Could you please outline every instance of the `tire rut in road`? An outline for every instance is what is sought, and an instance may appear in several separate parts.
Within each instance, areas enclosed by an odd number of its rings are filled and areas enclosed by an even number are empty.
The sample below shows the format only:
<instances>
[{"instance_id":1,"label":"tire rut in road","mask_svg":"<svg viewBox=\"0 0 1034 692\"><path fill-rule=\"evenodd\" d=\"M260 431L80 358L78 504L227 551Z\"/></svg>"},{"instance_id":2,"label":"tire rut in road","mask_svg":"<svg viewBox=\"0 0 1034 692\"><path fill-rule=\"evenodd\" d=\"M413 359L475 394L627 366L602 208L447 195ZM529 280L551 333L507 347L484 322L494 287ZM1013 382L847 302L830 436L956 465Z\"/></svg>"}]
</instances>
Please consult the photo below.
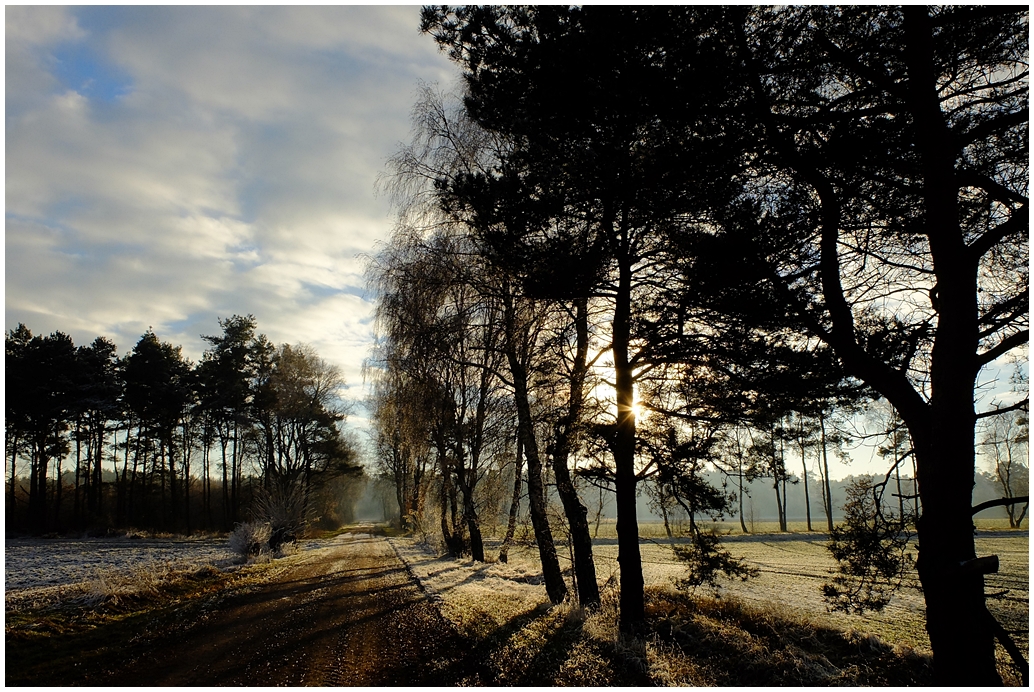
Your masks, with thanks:
<instances>
[{"instance_id":1,"label":"tire rut in road","mask_svg":"<svg viewBox=\"0 0 1034 692\"><path fill-rule=\"evenodd\" d=\"M87 684L130 685L379 685L450 684L466 669L461 638L421 591L384 537L342 535L334 544L307 557L282 578L245 595L229 599L217 611L173 640L159 638L136 662L102 680L90 680Z\"/></svg>"}]
</instances>

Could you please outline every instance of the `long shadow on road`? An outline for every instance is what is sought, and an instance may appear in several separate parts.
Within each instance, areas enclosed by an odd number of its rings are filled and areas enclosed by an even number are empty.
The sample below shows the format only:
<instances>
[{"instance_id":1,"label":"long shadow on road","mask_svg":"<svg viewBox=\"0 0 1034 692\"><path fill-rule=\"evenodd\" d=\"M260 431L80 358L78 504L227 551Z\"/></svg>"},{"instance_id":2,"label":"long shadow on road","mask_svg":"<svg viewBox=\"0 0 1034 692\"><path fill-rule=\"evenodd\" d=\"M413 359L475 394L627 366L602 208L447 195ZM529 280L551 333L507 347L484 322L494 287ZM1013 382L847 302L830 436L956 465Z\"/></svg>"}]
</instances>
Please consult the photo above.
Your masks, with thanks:
<instances>
[{"instance_id":1,"label":"long shadow on road","mask_svg":"<svg viewBox=\"0 0 1034 692\"><path fill-rule=\"evenodd\" d=\"M407 685L448 684L453 681L451 665L465 656L461 638L419 589L383 538L344 539L330 548L326 554L293 567L287 578L226 599L212 613L176 635L155 637L141 654L108 674L84 679L82 683L97 685Z\"/></svg>"}]
</instances>

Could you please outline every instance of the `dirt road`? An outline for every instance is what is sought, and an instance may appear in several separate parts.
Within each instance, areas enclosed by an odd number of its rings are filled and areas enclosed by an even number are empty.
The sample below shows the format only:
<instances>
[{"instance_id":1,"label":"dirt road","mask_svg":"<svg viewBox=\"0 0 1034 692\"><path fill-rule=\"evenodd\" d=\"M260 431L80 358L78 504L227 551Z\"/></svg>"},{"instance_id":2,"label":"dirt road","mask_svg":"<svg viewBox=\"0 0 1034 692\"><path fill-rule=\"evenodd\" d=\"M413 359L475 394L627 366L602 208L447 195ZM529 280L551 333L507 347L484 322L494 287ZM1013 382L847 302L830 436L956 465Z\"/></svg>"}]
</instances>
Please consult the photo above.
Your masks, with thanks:
<instances>
[{"instance_id":1,"label":"dirt road","mask_svg":"<svg viewBox=\"0 0 1034 692\"><path fill-rule=\"evenodd\" d=\"M307 554L282 577L251 592L231 598L183 634L158 639L145 655L100 679L82 681L86 684L159 686L228 685L264 686L413 685L449 684L462 669L463 647L457 634L425 597L385 538L368 534L347 534L337 537L330 546Z\"/></svg>"}]
</instances>

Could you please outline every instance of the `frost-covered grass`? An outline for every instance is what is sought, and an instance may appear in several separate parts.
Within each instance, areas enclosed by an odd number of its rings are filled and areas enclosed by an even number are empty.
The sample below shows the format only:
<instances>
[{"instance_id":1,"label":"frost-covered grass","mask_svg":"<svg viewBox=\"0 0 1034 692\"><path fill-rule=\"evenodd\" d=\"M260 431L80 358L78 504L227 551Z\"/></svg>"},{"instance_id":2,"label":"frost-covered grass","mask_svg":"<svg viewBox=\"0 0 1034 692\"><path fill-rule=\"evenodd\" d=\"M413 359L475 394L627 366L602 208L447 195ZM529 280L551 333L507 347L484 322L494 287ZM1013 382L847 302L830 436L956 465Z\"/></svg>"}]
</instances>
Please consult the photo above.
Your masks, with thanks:
<instances>
[{"instance_id":1,"label":"frost-covered grass","mask_svg":"<svg viewBox=\"0 0 1034 692\"><path fill-rule=\"evenodd\" d=\"M741 534L737 523L735 532L723 536L723 543L732 554L759 568L760 576L746 582L725 582L723 592L746 603L761 606L777 604L787 612L810 618L824 625L844 630L856 630L874 634L888 641L923 651L929 651L929 639L925 629L925 604L914 573L894 595L889 605L880 613L855 614L827 613L820 586L828 580L835 565L826 547L828 538L825 533L805 532L802 525L797 532ZM1000 571L985 578L987 593L1002 595L989 599L989 608L1007 628L1018 631L1017 641L1024 650L1029 646L1026 624L1029 612L1029 531L1008 530L1006 520L978 521L977 555L999 555ZM661 524L646 524L646 536L641 543L645 583L654 586L666 586L683 574L681 566L674 562L671 549ZM618 576L616 538L593 541L599 579Z\"/></svg>"},{"instance_id":2,"label":"frost-covered grass","mask_svg":"<svg viewBox=\"0 0 1034 692\"><path fill-rule=\"evenodd\" d=\"M222 538L184 540L122 537L118 538L77 539L6 539L5 544L5 611L52 606L67 602L86 606L152 594L172 583L209 570L223 571L233 564L234 556Z\"/></svg>"},{"instance_id":3,"label":"frost-covered grass","mask_svg":"<svg viewBox=\"0 0 1034 692\"><path fill-rule=\"evenodd\" d=\"M122 537L70 539L5 539L5 611L45 608L64 604L90 606L153 595L179 582L192 580L201 575L236 571L242 558L231 547L226 537L175 538L147 537L132 533ZM329 539L309 539L281 551L281 555L323 548ZM251 557L249 562L269 563L268 554Z\"/></svg>"},{"instance_id":4,"label":"frost-covered grass","mask_svg":"<svg viewBox=\"0 0 1034 692\"><path fill-rule=\"evenodd\" d=\"M200 565L225 563L234 559L225 538L210 538L194 540L111 538L90 539L6 539L5 544L5 590L9 593L14 590L67 585L93 579L98 572L127 570L156 563L170 563Z\"/></svg>"},{"instance_id":5,"label":"frost-covered grass","mask_svg":"<svg viewBox=\"0 0 1034 692\"><path fill-rule=\"evenodd\" d=\"M828 614L820 590L834 564L825 545L826 535L804 533L724 536L729 551L760 569L760 577L746 582L727 583L716 601L705 588L692 595L674 593L672 580L684 575L661 528L641 543L652 635L633 642L617 635L617 585L620 577L615 538L596 538L593 550L605 602L598 613L586 613L568 603L551 609L546 598L536 548L524 544L511 547L509 564L496 563L498 540L487 541L488 564L440 557L436 548L405 538L392 539L397 551L458 631L483 647L483 656L501 684L765 684L753 675L772 675L771 684L885 684L921 684L928 672L929 641L925 631L923 598L912 582L899 590L883 613L862 615ZM991 609L1008 628L1022 631L1017 642L1027 649L1029 535L1024 532L984 532L977 538L978 554L998 554L1001 564L1000 573L987 577L988 593L1009 590L1005 598L990 601ZM736 680L693 657L712 653L689 654L679 632L691 630L703 637L731 637L751 661L751 674ZM763 657L763 651L778 649L783 640L802 640L782 654ZM772 639L741 631L760 622L773 633ZM888 678L869 677L874 665L888 668ZM562 567L569 567L565 545L558 544ZM520 665L535 665L538 672L520 672ZM859 650L870 659L850 659Z\"/></svg>"}]
</instances>

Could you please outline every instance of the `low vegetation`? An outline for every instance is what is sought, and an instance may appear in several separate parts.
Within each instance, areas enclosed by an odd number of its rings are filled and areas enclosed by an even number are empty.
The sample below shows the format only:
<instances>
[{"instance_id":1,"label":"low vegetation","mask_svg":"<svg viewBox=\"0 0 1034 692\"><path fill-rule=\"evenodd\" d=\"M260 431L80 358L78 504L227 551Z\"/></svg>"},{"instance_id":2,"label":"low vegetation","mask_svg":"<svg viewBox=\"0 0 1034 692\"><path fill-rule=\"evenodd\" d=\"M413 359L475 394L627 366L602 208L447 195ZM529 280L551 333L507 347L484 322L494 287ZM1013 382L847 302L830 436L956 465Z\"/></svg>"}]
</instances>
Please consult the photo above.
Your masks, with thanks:
<instances>
[{"instance_id":1,"label":"low vegetation","mask_svg":"<svg viewBox=\"0 0 1034 692\"><path fill-rule=\"evenodd\" d=\"M623 636L618 630L618 593L613 578L603 586L601 607L590 611L568 602L550 608L541 587L541 577L517 550L508 564L442 560L403 539L396 541L396 548L446 615L469 642L472 654L481 662L480 684L527 685L891 685L931 684L930 656L905 645L893 645L876 636L821 624L801 612L773 605L759 606L726 596L676 591L669 583L647 587L647 629L638 637Z\"/></svg>"},{"instance_id":2,"label":"low vegetation","mask_svg":"<svg viewBox=\"0 0 1034 692\"><path fill-rule=\"evenodd\" d=\"M4 677L7 685L59 685L88 683L88 676L111 666L114 660L124 664L146 654L156 637L187 630L228 597L278 577L287 568L287 560L253 560L243 565L227 561L215 562L204 560L156 561L93 570L92 576L63 585L8 590L5 596L5 651L7 660L19 660L19 666L8 666Z\"/></svg>"},{"instance_id":3,"label":"low vegetation","mask_svg":"<svg viewBox=\"0 0 1034 692\"><path fill-rule=\"evenodd\" d=\"M729 552L761 573L747 583L724 579L721 590L678 591L673 584L686 569L676 561L660 526L644 525L644 534L659 533L657 541L642 543L647 580L645 629L635 638L619 632L616 545L603 524L595 551L601 582L601 605L591 610L578 606L576 590L565 602L552 607L546 598L536 549L521 539L511 546L508 563L442 557L439 547L387 530L391 543L411 574L466 643L467 652L457 684L627 686L668 685L752 686L759 685L933 685L929 644L923 628L922 595L909 585L897 593L882 616L826 613L819 588L832 564L823 534L726 535ZM280 577L301 555L230 565L153 563L104 572L88 580L49 591L17 589L6 596L6 656L20 665L7 667L6 684L81 684L113 661L132 662L146 656L160 636L187 631L228 598ZM982 551L1000 555L1002 570L989 581L989 590L1009 593L990 604L999 619L1015 630L1024 630L1028 617L1028 546L1026 532L987 531L977 538ZM336 534L356 530L348 527L300 542L299 554L315 550ZM1020 684L1001 651L1000 667L1008 684ZM499 548L500 540L490 535L485 544L490 555Z\"/></svg>"}]
</instances>

